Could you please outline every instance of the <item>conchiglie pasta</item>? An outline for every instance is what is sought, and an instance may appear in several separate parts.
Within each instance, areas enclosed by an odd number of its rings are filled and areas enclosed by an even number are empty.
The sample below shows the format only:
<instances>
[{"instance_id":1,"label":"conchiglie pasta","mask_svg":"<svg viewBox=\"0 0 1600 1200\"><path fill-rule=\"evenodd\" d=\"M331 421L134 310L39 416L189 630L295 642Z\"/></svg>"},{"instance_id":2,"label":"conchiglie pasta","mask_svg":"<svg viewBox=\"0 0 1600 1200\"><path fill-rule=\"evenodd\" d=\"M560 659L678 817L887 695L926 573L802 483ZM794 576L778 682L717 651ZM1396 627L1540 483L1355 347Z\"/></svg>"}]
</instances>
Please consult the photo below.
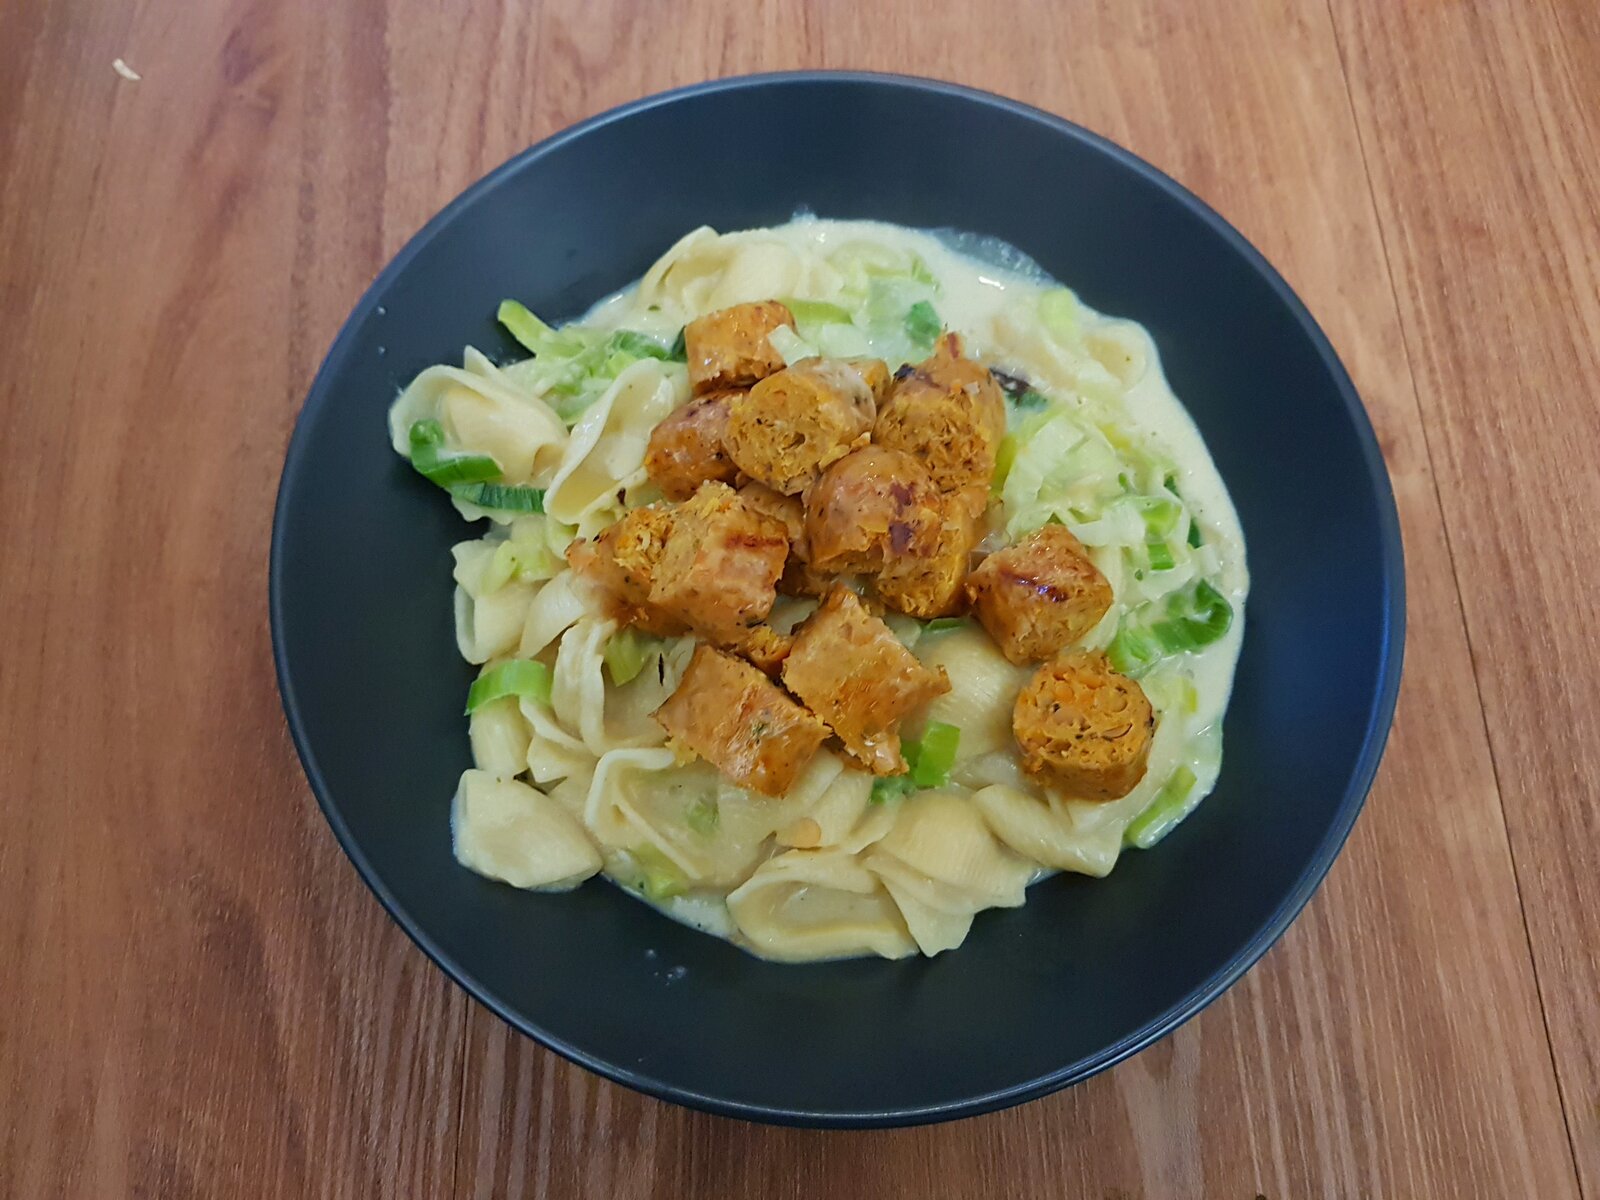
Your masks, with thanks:
<instances>
[{"instance_id":1,"label":"conchiglie pasta","mask_svg":"<svg viewBox=\"0 0 1600 1200\"><path fill-rule=\"evenodd\" d=\"M709 308L718 309L779 296L795 295L804 281L804 263L793 250L779 243L752 239L736 247L710 294Z\"/></svg>"},{"instance_id":2,"label":"conchiglie pasta","mask_svg":"<svg viewBox=\"0 0 1600 1200\"><path fill-rule=\"evenodd\" d=\"M815 801L805 805L804 819L816 822L818 846L839 846L851 844L855 850L866 843L854 844L859 836L871 836L871 831L863 828L869 810L873 777L868 773L847 765L836 755L823 750L812 762L823 764L830 777Z\"/></svg>"},{"instance_id":3,"label":"conchiglie pasta","mask_svg":"<svg viewBox=\"0 0 1600 1200\"><path fill-rule=\"evenodd\" d=\"M484 771L470 770L462 775L452 807L452 824L456 857L463 865L480 874L522 888L538 890L567 890L600 870L601 856L579 823L558 802L528 786L512 780L498 779Z\"/></svg>"},{"instance_id":4,"label":"conchiglie pasta","mask_svg":"<svg viewBox=\"0 0 1600 1200\"><path fill-rule=\"evenodd\" d=\"M738 932L760 956L780 961L805 961L873 954L892 959L912 955L917 949L898 907L878 877L866 869L853 854L839 849L791 850L768 860L740 887L727 897L727 906Z\"/></svg>"},{"instance_id":5,"label":"conchiglie pasta","mask_svg":"<svg viewBox=\"0 0 1600 1200\"><path fill-rule=\"evenodd\" d=\"M1007 851L992 836L969 799L946 792L923 792L906 800L892 829L863 857L863 864L879 876L896 902L922 953L930 956L958 946L965 939L974 915L986 908L1020 906L1035 867Z\"/></svg>"},{"instance_id":6,"label":"conchiglie pasta","mask_svg":"<svg viewBox=\"0 0 1600 1200\"><path fill-rule=\"evenodd\" d=\"M890 855L873 853L863 861L879 877L899 911L920 952L929 957L959 947L967 936L978 908L957 890L941 882L922 875Z\"/></svg>"},{"instance_id":7,"label":"conchiglie pasta","mask_svg":"<svg viewBox=\"0 0 1600 1200\"><path fill-rule=\"evenodd\" d=\"M989 352L1020 369L1030 379L1053 393L1077 398L1103 411L1120 404L1126 385L1090 350L1081 331L1068 331L1045 324L1038 315L1038 296L1023 296L1004 306L991 322ZM1101 342L1101 349L1110 350L1111 342ZM1125 368L1131 372L1137 367L1131 363Z\"/></svg>"},{"instance_id":8,"label":"conchiglie pasta","mask_svg":"<svg viewBox=\"0 0 1600 1200\"><path fill-rule=\"evenodd\" d=\"M929 704L924 711L924 719L952 724L962 731L956 760L958 764L995 751L1011 749L1014 744L1011 725L1012 705L1031 672L1008 662L982 628L974 622L947 633L921 637L914 648L915 655L930 668L945 668L952 689Z\"/></svg>"},{"instance_id":9,"label":"conchiglie pasta","mask_svg":"<svg viewBox=\"0 0 1600 1200\"><path fill-rule=\"evenodd\" d=\"M642 279L639 286L639 299L658 308L669 307L682 318L684 314L709 311L711 307L707 302L730 254L726 240L708 226L701 226L684 235L656 261Z\"/></svg>"},{"instance_id":10,"label":"conchiglie pasta","mask_svg":"<svg viewBox=\"0 0 1600 1200\"><path fill-rule=\"evenodd\" d=\"M1000 784L979 789L972 799L997 837L1016 853L1050 869L1068 870L1097 877L1106 876L1115 864L1122 846L1122 832L1129 818L1124 800L1111 804L1064 800Z\"/></svg>"},{"instance_id":11,"label":"conchiglie pasta","mask_svg":"<svg viewBox=\"0 0 1600 1200\"><path fill-rule=\"evenodd\" d=\"M731 785L706 763L679 765L672 751L664 749L614 750L600 759L587 799L584 822L594 836L609 848L670 865L686 888L730 887L747 878L767 851L765 843L786 815L767 800Z\"/></svg>"},{"instance_id":12,"label":"conchiglie pasta","mask_svg":"<svg viewBox=\"0 0 1600 1200\"><path fill-rule=\"evenodd\" d=\"M469 716L469 738L476 768L499 778L510 779L528 770L528 752L531 739L531 732L515 697L506 697L480 706Z\"/></svg>"},{"instance_id":13,"label":"conchiglie pasta","mask_svg":"<svg viewBox=\"0 0 1600 1200\"><path fill-rule=\"evenodd\" d=\"M842 276L822 255L798 252L789 242L757 230L721 235L704 226L680 239L648 272L640 284L639 299L671 311L682 323L692 317L742 303L789 297L830 301L838 292Z\"/></svg>"},{"instance_id":14,"label":"conchiglie pasta","mask_svg":"<svg viewBox=\"0 0 1600 1200\"><path fill-rule=\"evenodd\" d=\"M820 751L784 799L782 813L787 814L787 823L776 826L777 841L780 846L799 848L837 847L853 854L881 838L893 824L893 810L888 806L871 803L873 776L849 764L831 751Z\"/></svg>"},{"instance_id":15,"label":"conchiglie pasta","mask_svg":"<svg viewBox=\"0 0 1600 1200\"><path fill-rule=\"evenodd\" d=\"M970 899L978 908L1019 906L1023 901L1025 889L1035 871L1033 865L1009 852L990 834L983 817L969 798L944 791L923 791L906 799L892 828L873 850L873 855L891 855L923 875L948 885Z\"/></svg>"}]
</instances>

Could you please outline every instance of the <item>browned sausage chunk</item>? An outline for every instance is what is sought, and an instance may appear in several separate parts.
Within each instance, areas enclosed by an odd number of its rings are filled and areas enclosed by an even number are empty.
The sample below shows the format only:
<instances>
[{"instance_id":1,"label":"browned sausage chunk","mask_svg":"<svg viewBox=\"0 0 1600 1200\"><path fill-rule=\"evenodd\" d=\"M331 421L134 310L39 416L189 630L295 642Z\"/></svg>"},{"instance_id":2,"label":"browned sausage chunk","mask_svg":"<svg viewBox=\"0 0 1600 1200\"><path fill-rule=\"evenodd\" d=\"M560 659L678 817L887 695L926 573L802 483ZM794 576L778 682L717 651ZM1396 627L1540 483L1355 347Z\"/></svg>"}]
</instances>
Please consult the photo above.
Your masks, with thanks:
<instances>
[{"instance_id":1,"label":"browned sausage chunk","mask_svg":"<svg viewBox=\"0 0 1600 1200\"><path fill-rule=\"evenodd\" d=\"M752 666L731 655L701 643L677 689L653 715L669 735L711 763L737 785L770 796L780 796L788 790L828 735L823 723Z\"/></svg>"},{"instance_id":2,"label":"browned sausage chunk","mask_svg":"<svg viewBox=\"0 0 1600 1200\"><path fill-rule=\"evenodd\" d=\"M789 539L789 551L784 570L777 586L780 593L793 596L822 596L831 584L831 578L809 567L809 544L805 535L804 506L799 497L786 496L752 480L739 489L739 496L750 508L782 521Z\"/></svg>"},{"instance_id":3,"label":"browned sausage chunk","mask_svg":"<svg viewBox=\"0 0 1600 1200\"><path fill-rule=\"evenodd\" d=\"M712 482L702 484L690 500L674 511L670 530L653 572L649 600L654 607L716 641L733 641L767 616L776 597L775 585L787 559L788 541L782 523L747 506L727 484Z\"/></svg>"},{"instance_id":4,"label":"browned sausage chunk","mask_svg":"<svg viewBox=\"0 0 1600 1200\"><path fill-rule=\"evenodd\" d=\"M704 393L720 389L748 387L784 366L783 358L769 343L768 334L782 326L794 327L794 319L788 308L776 300L739 305L704 315L688 323L684 331L685 347L689 376L695 393Z\"/></svg>"},{"instance_id":5,"label":"browned sausage chunk","mask_svg":"<svg viewBox=\"0 0 1600 1200\"><path fill-rule=\"evenodd\" d=\"M833 730L851 756L879 776L902 773L907 769L897 731L901 718L950 688L943 670L932 671L919 662L895 637L883 621L869 614L851 590L836 584L817 611L800 628L781 675L786 686Z\"/></svg>"},{"instance_id":6,"label":"browned sausage chunk","mask_svg":"<svg viewBox=\"0 0 1600 1200\"><path fill-rule=\"evenodd\" d=\"M1077 799L1109 800L1127 795L1145 775L1154 729L1153 710L1138 683L1114 671L1103 654L1065 654L1040 668L1020 693L1014 707L1013 728L1023 755L1023 769L1044 784Z\"/></svg>"},{"instance_id":7,"label":"browned sausage chunk","mask_svg":"<svg viewBox=\"0 0 1600 1200\"><path fill-rule=\"evenodd\" d=\"M1113 593L1107 579L1087 556L1079 540L1063 525L1049 523L1017 543L988 556L968 577L966 589L976 614L1009 661L1018 664L1042 660L1081 639L1097 625L1113 603Z\"/></svg>"},{"instance_id":8,"label":"browned sausage chunk","mask_svg":"<svg viewBox=\"0 0 1600 1200\"><path fill-rule=\"evenodd\" d=\"M822 470L868 440L877 408L869 384L855 368L840 360L809 358L768 377L732 402L724 443L730 457L745 474L784 494L797 494L817 479Z\"/></svg>"},{"instance_id":9,"label":"browned sausage chunk","mask_svg":"<svg viewBox=\"0 0 1600 1200\"><path fill-rule=\"evenodd\" d=\"M926 619L958 613L967 605L964 588L971 552L978 539L978 525L971 508L964 498L957 494L943 498L943 517L931 554L924 557L904 556L888 559L875 582L876 594L887 606L912 617Z\"/></svg>"},{"instance_id":10,"label":"browned sausage chunk","mask_svg":"<svg viewBox=\"0 0 1600 1200\"><path fill-rule=\"evenodd\" d=\"M907 451L923 463L940 491L952 491L975 484L988 488L994 472L998 447L1005 433L1005 409L1002 391L988 370L978 362L962 357L959 336L949 333L940 340L932 357L898 373L878 414L873 436L875 444Z\"/></svg>"},{"instance_id":11,"label":"browned sausage chunk","mask_svg":"<svg viewBox=\"0 0 1600 1200\"><path fill-rule=\"evenodd\" d=\"M841 360L856 370L867 384L876 402L881 402L887 393L892 377L884 360L862 357L853 357Z\"/></svg>"},{"instance_id":12,"label":"browned sausage chunk","mask_svg":"<svg viewBox=\"0 0 1600 1200\"><path fill-rule=\"evenodd\" d=\"M674 518L672 510L653 506L631 510L593 540L577 540L569 546L566 557L573 570L602 590L610 599L611 615L621 622L635 624L648 633L673 637L686 631L685 623L660 611L649 601L657 566L666 545Z\"/></svg>"},{"instance_id":13,"label":"browned sausage chunk","mask_svg":"<svg viewBox=\"0 0 1600 1200\"><path fill-rule=\"evenodd\" d=\"M648 474L669 500L686 501L702 483L708 481L733 482L739 473L723 447L723 437L728 421L730 399L740 393L733 390L721 390L701 396L667 416L652 431L644 462Z\"/></svg>"},{"instance_id":14,"label":"browned sausage chunk","mask_svg":"<svg viewBox=\"0 0 1600 1200\"><path fill-rule=\"evenodd\" d=\"M759 624L745 631L728 643L727 647L769 676L777 677L785 660L793 647L794 635L781 633L766 624Z\"/></svg>"},{"instance_id":15,"label":"browned sausage chunk","mask_svg":"<svg viewBox=\"0 0 1600 1200\"><path fill-rule=\"evenodd\" d=\"M944 519L942 501L919 461L901 452L869 445L832 464L806 496L806 533L813 569L828 573L878 573L890 559L906 557L924 559L933 554Z\"/></svg>"}]
</instances>

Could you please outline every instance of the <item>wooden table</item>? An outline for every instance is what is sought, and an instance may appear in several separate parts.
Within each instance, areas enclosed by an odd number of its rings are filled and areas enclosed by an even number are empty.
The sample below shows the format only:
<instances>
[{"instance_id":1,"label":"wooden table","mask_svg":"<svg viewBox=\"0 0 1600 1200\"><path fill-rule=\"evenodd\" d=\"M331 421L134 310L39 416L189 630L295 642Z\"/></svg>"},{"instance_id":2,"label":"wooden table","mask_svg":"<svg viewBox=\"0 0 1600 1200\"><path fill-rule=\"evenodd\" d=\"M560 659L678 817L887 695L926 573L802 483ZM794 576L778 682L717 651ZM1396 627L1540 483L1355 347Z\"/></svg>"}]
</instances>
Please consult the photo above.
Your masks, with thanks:
<instances>
[{"instance_id":1,"label":"wooden table","mask_svg":"<svg viewBox=\"0 0 1600 1200\"><path fill-rule=\"evenodd\" d=\"M0 3L0 409L9 464L0 475L0 795L0 1196L564 1196L1579 1197L1600 1200L1600 9L1592 0L1267 0L1205 7L1182 0L986 4L940 0L672 4L599 0L466 5L415 0L153 0L116 4ZM1275 261L1331 334L1371 409L1398 491L1408 559L1411 627L1398 721L1373 798L1323 890L1277 948L1223 999L1165 1042L1085 1085L1001 1115L901 1133L830 1134L746 1126L649 1101L564 1064L476 1007L400 935L342 857L309 794L281 718L270 662L264 580L272 499L287 436L317 362L366 282L428 216L483 172L550 131L638 95L724 73L815 66L895 69L989 87L1064 114L1120 141L1203 195Z\"/></svg>"}]
</instances>

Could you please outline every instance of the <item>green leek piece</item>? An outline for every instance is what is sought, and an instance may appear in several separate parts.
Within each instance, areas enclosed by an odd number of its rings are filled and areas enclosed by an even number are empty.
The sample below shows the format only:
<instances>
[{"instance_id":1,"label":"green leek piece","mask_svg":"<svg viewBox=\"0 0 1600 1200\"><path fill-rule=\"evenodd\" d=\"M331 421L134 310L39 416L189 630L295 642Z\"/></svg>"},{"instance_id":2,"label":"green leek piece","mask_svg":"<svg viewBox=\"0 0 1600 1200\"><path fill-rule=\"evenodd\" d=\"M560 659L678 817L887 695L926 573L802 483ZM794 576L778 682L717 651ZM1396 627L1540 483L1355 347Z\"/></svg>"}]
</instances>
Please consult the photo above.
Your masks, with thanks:
<instances>
[{"instance_id":1,"label":"green leek piece","mask_svg":"<svg viewBox=\"0 0 1600 1200\"><path fill-rule=\"evenodd\" d=\"M658 848L652 845L645 845L629 851L639 868L637 886L648 899L658 902L683 894L688 889L688 881L681 869Z\"/></svg>"},{"instance_id":2,"label":"green leek piece","mask_svg":"<svg viewBox=\"0 0 1600 1200\"><path fill-rule=\"evenodd\" d=\"M588 343L582 332L557 330L547 324L519 302L507 299L501 302L497 311L497 319L518 342L535 355L547 355L570 356L584 349Z\"/></svg>"},{"instance_id":3,"label":"green leek piece","mask_svg":"<svg viewBox=\"0 0 1600 1200\"><path fill-rule=\"evenodd\" d=\"M870 803L876 804L902 797L917 789L909 774L879 777L874 779L869 799Z\"/></svg>"},{"instance_id":4,"label":"green leek piece","mask_svg":"<svg viewBox=\"0 0 1600 1200\"><path fill-rule=\"evenodd\" d=\"M1146 845L1145 839L1147 835L1168 826L1181 816L1196 782L1196 775L1190 767L1180 765L1166 781L1148 806L1128 824L1124 832L1124 845Z\"/></svg>"},{"instance_id":5,"label":"green leek piece","mask_svg":"<svg viewBox=\"0 0 1600 1200\"><path fill-rule=\"evenodd\" d=\"M822 301L794 299L787 299L782 302L789 310L798 325L805 326L814 326L830 324L853 324L852 314L840 305Z\"/></svg>"},{"instance_id":6,"label":"green leek piece","mask_svg":"<svg viewBox=\"0 0 1600 1200\"><path fill-rule=\"evenodd\" d=\"M508 485L490 482L454 484L448 489L455 497L485 509L502 512L531 513L543 513L544 490L524 485Z\"/></svg>"},{"instance_id":7,"label":"green leek piece","mask_svg":"<svg viewBox=\"0 0 1600 1200\"><path fill-rule=\"evenodd\" d=\"M1231 629L1233 611L1230 602L1209 582L1200 580L1191 588L1173 594L1164 601L1143 605L1125 617L1107 652L1114 669L1131 677L1139 677L1164 656L1198 650L1217 641Z\"/></svg>"},{"instance_id":8,"label":"green leek piece","mask_svg":"<svg viewBox=\"0 0 1600 1200\"><path fill-rule=\"evenodd\" d=\"M904 321L905 332L913 344L923 350L930 349L942 330L942 321L931 303L925 300L914 303L907 312Z\"/></svg>"},{"instance_id":9,"label":"green leek piece","mask_svg":"<svg viewBox=\"0 0 1600 1200\"><path fill-rule=\"evenodd\" d=\"M1152 570L1157 571L1171 570L1177 565L1170 548L1164 540L1154 540L1146 543L1146 553L1149 564Z\"/></svg>"},{"instance_id":10,"label":"green leek piece","mask_svg":"<svg viewBox=\"0 0 1600 1200\"><path fill-rule=\"evenodd\" d=\"M1038 303L1038 311L1041 321L1056 340L1063 344L1073 344L1079 340L1081 321L1081 309L1075 294L1068 288L1056 288L1042 293Z\"/></svg>"},{"instance_id":11,"label":"green leek piece","mask_svg":"<svg viewBox=\"0 0 1600 1200\"><path fill-rule=\"evenodd\" d=\"M480 584L484 593L492 593L513 580L533 582L551 578L564 568L564 562L542 539L538 541L514 537L497 546Z\"/></svg>"},{"instance_id":12,"label":"green leek piece","mask_svg":"<svg viewBox=\"0 0 1600 1200\"><path fill-rule=\"evenodd\" d=\"M610 637L603 651L603 660L614 685L623 686L637 677L652 655L658 652L662 645L662 640L640 632L632 626L625 626Z\"/></svg>"},{"instance_id":13,"label":"green leek piece","mask_svg":"<svg viewBox=\"0 0 1600 1200\"><path fill-rule=\"evenodd\" d=\"M532 699L544 705L550 704L552 678L550 668L538 661L513 659L501 663L481 673L470 687L465 712L469 715L487 703L510 696Z\"/></svg>"},{"instance_id":14,"label":"green leek piece","mask_svg":"<svg viewBox=\"0 0 1600 1200\"><path fill-rule=\"evenodd\" d=\"M929 721L924 729L921 738L906 748L912 782L921 788L945 787L949 782L950 771L954 764L960 741L960 729L948 723Z\"/></svg>"},{"instance_id":15,"label":"green leek piece","mask_svg":"<svg viewBox=\"0 0 1600 1200\"><path fill-rule=\"evenodd\" d=\"M498 480L502 473L499 465L491 456L458 452L447 449L444 429L438 420L426 419L413 422L408 433L411 464L418 472L440 487Z\"/></svg>"},{"instance_id":16,"label":"green leek piece","mask_svg":"<svg viewBox=\"0 0 1600 1200\"><path fill-rule=\"evenodd\" d=\"M702 797L695 800L685 812L685 822L692 831L703 836L709 836L714 833L720 821L720 811L716 800Z\"/></svg>"}]
</instances>

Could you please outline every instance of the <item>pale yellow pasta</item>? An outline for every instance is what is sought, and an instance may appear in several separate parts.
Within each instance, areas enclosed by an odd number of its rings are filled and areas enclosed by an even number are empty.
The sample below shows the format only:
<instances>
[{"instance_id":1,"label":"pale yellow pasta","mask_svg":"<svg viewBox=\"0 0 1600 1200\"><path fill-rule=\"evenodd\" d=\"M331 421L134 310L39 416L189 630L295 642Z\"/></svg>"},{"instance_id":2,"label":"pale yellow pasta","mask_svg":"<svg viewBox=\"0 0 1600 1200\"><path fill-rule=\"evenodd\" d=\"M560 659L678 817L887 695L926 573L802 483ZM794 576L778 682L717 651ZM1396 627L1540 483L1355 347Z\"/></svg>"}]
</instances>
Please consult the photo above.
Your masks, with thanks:
<instances>
[{"instance_id":1,"label":"pale yellow pasta","mask_svg":"<svg viewBox=\"0 0 1600 1200\"><path fill-rule=\"evenodd\" d=\"M666 740L665 731L649 715L671 694L664 669L658 666L654 656L633 680L621 687L607 683L603 667L605 644L618 631L615 621L586 615L562 635L553 673L551 708L561 726L577 734L587 748L597 757L612 749L659 745Z\"/></svg>"},{"instance_id":2,"label":"pale yellow pasta","mask_svg":"<svg viewBox=\"0 0 1600 1200\"><path fill-rule=\"evenodd\" d=\"M819 765L829 778L815 800L806 805L804 819L816 823L818 846L836 846L851 841L861 830L870 805L872 776L856 768L847 766L841 758L824 750L813 759L813 772ZM801 780L802 788L807 781Z\"/></svg>"},{"instance_id":3,"label":"pale yellow pasta","mask_svg":"<svg viewBox=\"0 0 1600 1200\"><path fill-rule=\"evenodd\" d=\"M557 803L581 825L589 786L589 774L581 777L562 778L542 789L551 799Z\"/></svg>"},{"instance_id":4,"label":"pale yellow pasta","mask_svg":"<svg viewBox=\"0 0 1600 1200\"><path fill-rule=\"evenodd\" d=\"M594 773L598 758L581 739L564 730L544 703L534 699L522 699L519 704L519 709L529 729L529 744L527 752L527 770L534 782L542 785L561 780L575 780L581 782L585 790Z\"/></svg>"},{"instance_id":5,"label":"pale yellow pasta","mask_svg":"<svg viewBox=\"0 0 1600 1200\"><path fill-rule=\"evenodd\" d=\"M1015 698L1031 672L1008 662L982 628L973 622L957 630L919 638L912 652L929 667L944 667L951 683L951 690L927 705L921 719L947 723L962 730L956 761L958 765L978 756L1014 747L1010 717Z\"/></svg>"},{"instance_id":6,"label":"pale yellow pasta","mask_svg":"<svg viewBox=\"0 0 1600 1200\"><path fill-rule=\"evenodd\" d=\"M478 769L502 779L511 779L527 770L531 732L515 697L505 697L480 706L469 716L469 735L474 763Z\"/></svg>"},{"instance_id":7,"label":"pale yellow pasta","mask_svg":"<svg viewBox=\"0 0 1600 1200\"><path fill-rule=\"evenodd\" d=\"M704 762L680 766L672 751L665 749L612 750L599 761L586 803L585 824L596 839L608 847L668 863L684 885L728 889L748 877L767 852L766 842L801 805L788 798L777 804L731 785ZM704 810L715 824L715 837L697 830L689 814Z\"/></svg>"},{"instance_id":8,"label":"pale yellow pasta","mask_svg":"<svg viewBox=\"0 0 1600 1200\"><path fill-rule=\"evenodd\" d=\"M781 961L801 961L872 954L898 959L916 953L917 947L896 904L878 877L864 867L853 853L838 849L791 850L767 860L748 881L727 896L727 907L739 934L761 956Z\"/></svg>"},{"instance_id":9,"label":"pale yellow pasta","mask_svg":"<svg viewBox=\"0 0 1600 1200\"><path fill-rule=\"evenodd\" d=\"M981 788L972 799L997 837L1016 853L1046 867L1102 877L1110 872L1119 854L1127 817L1113 810L1114 806L1072 802L1002 784Z\"/></svg>"},{"instance_id":10,"label":"pale yellow pasta","mask_svg":"<svg viewBox=\"0 0 1600 1200\"><path fill-rule=\"evenodd\" d=\"M824 257L802 252L783 239L757 229L721 235L704 226L683 237L651 269L640 283L639 299L669 311L680 324L697 315L738 304L785 297L828 300L836 294L842 277Z\"/></svg>"},{"instance_id":11,"label":"pale yellow pasta","mask_svg":"<svg viewBox=\"0 0 1600 1200\"><path fill-rule=\"evenodd\" d=\"M607 735L605 719L605 686L602 653L605 642L617 630L616 622L585 616L562 635L553 673L551 709L564 728L577 734L587 748L598 757L613 748Z\"/></svg>"},{"instance_id":12,"label":"pale yellow pasta","mask_svg":"<svg viewBox=\"0 0 1600 1200\"><path fill-rule=\"evenodd\" d=\"M893 857L874 853L867 855L863 861L880 879L899 911L920 952L930 957L959 946L969 934L977 909L957 889L922 875Z\"/></svg>"},{"instance_id":13,"label":"pale yellow pasta","mask_svg":"<svg viewBox=\"0 0 1600 1200\"><path fill-rule=\"evenodd\" d=\"M602 517L607 524L624 509L618 492L644 481L643 461L652 428L688 398L687 378L681 372L667 373L658 361L647 358L626 368L600 398L587 408L576 423L545 496L545 511L557 520L583 528L587 519Z\"/></svg>"},{"instance_id":14,"label":"pale yellow pasta","mask_svg":"<svg viewBox=\"0 0 1600 1200\"><path fill-rule=\"evenodd\" d=\"M427 368L408 386L390 412L390 438L397 452L408 455L410 428L417 420L438 420L451 444L469 453L489 455L496 460L507 482L543 485L551 478L569 439L567 427L545 402L515 386L483 357L469 348L466 358L471 369L442 366ZM483 511L474 509L470 515L483 515Z\"/></svg>"},{"instance_id":15,"label":"pale yellow pasta","mask_svg":"<svg viewBox=\"0 0 1600 1200\"><path fill-rule=\"evenodd\" d=\"M987 350L1019 368L1032 380L1056 393L1071 395L1099 411L1119 402L1126 386L1088 348L1081 333L1064 337L1059 326L1048 325L1039 319L1037 296L1021 296L1002 308L992 319Z\"/></svg>"},{"instance_id":16,"label":"pale yellow pasta","mask_svg":"<svg viewBox=\"0 0 1600 1200\"><path fill-rule=\"evenodd\" d=\"M569 628L583 617L598 612L597 598L577 574L568 570L558 575L536 593L528 604L517 648L518 658L537 658Z\"/></svg>"},{"instance_id":17,"label":"pale yellow pasta","mask_svg":"<svg viewBox=\"0 0 1600 1200\"><path fill-rule=\"evenodd\" d=\"M457 582L454 600L455 623L458 649L467 662L481 664L512 651L521 641L527 613L538 589L535 584L512 580L492 589L486 586L485 579L495 555L496 543L488 538L459 543L451 549L455 564L453 575Z\"/></svg>"},{"instance_id":18,"label":"pale yellow pasta","mask_svg":"<svg viewBox=\"0 0 1600 1200\"><path fill-rule=\"evenodd\" d=\"M969 929L973 915L989 907L1019 907L1036 867L1002 847L984 824L984 820L967 798L947 792L927 791L907 799L893 827L864 855L862 862L882 879L899 907L923 954L932 955L959 945Z\"/></svg>"},{"instance_id":19,"label":"pale yellow pasta","mask_svg":"<svg viewBox=\"0 0 1600 1200\"><path fill-rule=\"evenodd\" d=\"M925 791L906 799L891 830L874 846L873 855L892 855L921 874L949 885L971 899L977 907L1012 907L1022 904L1025 890L1035 868L1004 849L991 835L981 815L966 798L947 791Z\"/></svg>"},{"instance_id":20,"label":"pale yellow pasta","mask_svg":"<svg viewBox=\"0 0 1600 1200\"><path fill-rule=\"evenodd\" d=\"M483 771L469 770L462 775L452 808L455 854L461 863L480 874L522 888L538 890L567 890L600 871L602 858L580 824L559 803L522 783L497 778Z\"/></svg>"}]
</instances>

